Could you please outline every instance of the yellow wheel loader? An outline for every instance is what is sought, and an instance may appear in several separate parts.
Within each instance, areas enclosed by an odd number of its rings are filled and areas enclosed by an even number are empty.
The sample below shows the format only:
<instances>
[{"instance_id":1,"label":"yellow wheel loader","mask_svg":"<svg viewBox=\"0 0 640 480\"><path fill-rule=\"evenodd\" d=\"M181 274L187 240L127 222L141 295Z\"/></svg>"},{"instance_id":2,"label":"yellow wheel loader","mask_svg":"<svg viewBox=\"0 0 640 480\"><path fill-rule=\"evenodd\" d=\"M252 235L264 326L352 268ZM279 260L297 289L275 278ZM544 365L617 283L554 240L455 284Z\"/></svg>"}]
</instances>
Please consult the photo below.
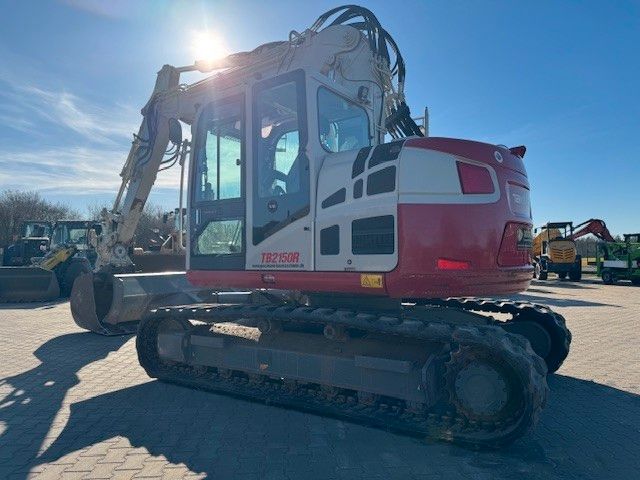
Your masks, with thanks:
<instances>
[{"instance_id":1,"label":"yellow wheel loader","mask_svg":"<svg viewBox=\"0 0 640 480\"><path fill-rule=\"evenodd\" d=\"M580 281L582 276L582 257L578 255L575 240L590 233L602 241L610 242L614 240L604 221L599 219L590 219L575 226L570 222L550 222L535 230L536 235L532 243L532 259L534 267L534 279L547 280L549 273L556 273L560 279L564 279L568 276L571 281Z\"/></svg>"},{"instance_id":2,"label":"yellow wheel loader","mask_svg":"<svg viewBox=\"0 0 640 480\"><path fill-rule=\"evenodd\" d=\"M55 247L42 258L34 259L34 263L30 266L10 267L0 267L0 302L23 302L46 301L54 300L60 297L69 295L75 280L80 274L90 271L90 264L86 258L75 256L78 251L77 246L64 244Z\"/></svg>"},{"instance_id":3,"label":"yellow wheel loader","mask_svg":"<svg viewBox=\"0 0 640 480\"><path fill-rule=\"evenodd\" d=\"M0 302L28 302L49 301L61 297L69 297L76 278L83 273L90 272L95 259L95 251L89 245L88 240L93 230L100 227L87 220L63 220L52 224L45 222L26 222L20 243L14 244L22 247L13 249L8 255L13 261L4 263L5 267L0 267ZM40 245L40 249L35 249L34 245ZM31 245L31 250L25 247ZM34 226L41 227L36 230Z\"/></svg>"}]
</instances>

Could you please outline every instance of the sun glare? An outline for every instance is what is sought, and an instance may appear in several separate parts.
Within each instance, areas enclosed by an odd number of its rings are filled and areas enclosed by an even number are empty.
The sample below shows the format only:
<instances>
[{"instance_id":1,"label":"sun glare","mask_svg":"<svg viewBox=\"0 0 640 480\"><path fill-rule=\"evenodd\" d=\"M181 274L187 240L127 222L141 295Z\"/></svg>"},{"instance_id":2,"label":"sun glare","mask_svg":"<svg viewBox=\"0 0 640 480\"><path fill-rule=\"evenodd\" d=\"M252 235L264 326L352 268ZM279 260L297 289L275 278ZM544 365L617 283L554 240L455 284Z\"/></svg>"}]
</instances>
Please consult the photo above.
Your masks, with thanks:
<instances>
[{"instance_id":1,"label":"sun glare","mask_svg":"<svg viewBox=\"0 0 640 480\"><path fill-rule=\"evenodd\" d=\"M208 62L222 58L228 55L229 52L224 43L223 39L217 35L207 30L202 31L197 31L192 33L191 50L195 61L201 61Z\"/></svg>"}]
</instances>

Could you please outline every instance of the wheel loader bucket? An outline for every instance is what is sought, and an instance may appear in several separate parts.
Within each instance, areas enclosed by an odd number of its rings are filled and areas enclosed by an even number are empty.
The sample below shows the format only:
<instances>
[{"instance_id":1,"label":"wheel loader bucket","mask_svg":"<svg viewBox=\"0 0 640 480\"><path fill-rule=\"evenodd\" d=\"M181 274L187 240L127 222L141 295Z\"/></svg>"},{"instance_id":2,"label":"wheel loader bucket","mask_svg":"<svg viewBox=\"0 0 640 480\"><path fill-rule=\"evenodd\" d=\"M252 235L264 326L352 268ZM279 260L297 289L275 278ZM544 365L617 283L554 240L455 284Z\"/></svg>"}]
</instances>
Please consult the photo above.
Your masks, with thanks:
<instances>
[{"instance_id":1,"label":"wheel loader bucket","mask_svg":"<svg viewBox=\"0 0 640 480\"><path fill-rule=\"evenodd\" d=\"M74 283L70 298L72 315L77 325L87 330L106 335L114 335L132 333L136 331L138 322L151 310L166 306L186 305L197 303L217 303L222 295L247 296L247 293L230 294L216 293L211 290L193 286L187 280L185 272L165 272L159 273L125 274L112 275L88 273L80 275ZM229 301L238 301L238 298L227 297Z\"/></svg>"},{"instance_id":2,"label":"wheel loader bucket","mask_svg":"<svg viewBox=\"0 0 640 480\"><path fill-rule=\"evenodd\" d=\"M0 267L0 302L4 303L11 302L38 302L54 300L60 296L60 287L56 276L54 272L39 267L31 266L24 267Z\"/></svg>"}]
</instances>

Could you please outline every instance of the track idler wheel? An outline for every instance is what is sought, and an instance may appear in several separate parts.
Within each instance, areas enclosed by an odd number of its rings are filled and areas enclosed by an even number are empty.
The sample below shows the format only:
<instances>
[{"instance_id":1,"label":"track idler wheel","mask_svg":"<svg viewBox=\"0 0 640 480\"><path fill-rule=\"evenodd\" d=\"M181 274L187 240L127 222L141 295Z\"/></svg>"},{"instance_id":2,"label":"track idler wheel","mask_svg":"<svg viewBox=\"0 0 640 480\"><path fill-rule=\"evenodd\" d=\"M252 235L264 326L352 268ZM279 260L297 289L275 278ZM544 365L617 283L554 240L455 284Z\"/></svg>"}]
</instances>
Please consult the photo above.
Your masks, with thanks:
<instances>
[{"instance_id":1,"label":"track idler wheel","mask_svg":"<svg viewBox=\"0 0 640 480\"><path fill-rule=\"evenodd\" d=\"M549 374L558 370L569 354L571 339L571 333L566 327L564 317L554 312L552 315L535 312L524 312L517 315L511 320L503 324L503 328L510 333L517 334L527 338L536 354L545 360Z\"/></svg>"},{"instance_id":2,"label":"track idler wheel","mask_svg":"<svg viewBox=\"0 0 640 480\"><path fill-rule=\"evenodd\" d=\"M160 378L163 371L168 365L161 359L158 347L158 340L160 335L164 333L184 331L186 334L191 328L191 323L187 320L179 318L151 316L142 320L139 324L136 339L136 348L140 365L144 368L149 377L154 378Z\"/></svg>"},{"instance_id":3,"label":"track idler wheel","mask_svg":"<svg viewBox=\"0 0 640 480\"><path fill-rule=\"evenodd\" d=\"M548 390L546 383L546 370L542 361L532 350L529 344L520 337L499 330L493 335L487 335L479 342L477 337L470 341L460 341L451 352L450 358L445 364L445 386L449 403L455 410L457 422L449 431L453 441L474 446L498 447L506 444L521 436L535 424L539 413L545 404Z\"/></svg>"}]
</instances>

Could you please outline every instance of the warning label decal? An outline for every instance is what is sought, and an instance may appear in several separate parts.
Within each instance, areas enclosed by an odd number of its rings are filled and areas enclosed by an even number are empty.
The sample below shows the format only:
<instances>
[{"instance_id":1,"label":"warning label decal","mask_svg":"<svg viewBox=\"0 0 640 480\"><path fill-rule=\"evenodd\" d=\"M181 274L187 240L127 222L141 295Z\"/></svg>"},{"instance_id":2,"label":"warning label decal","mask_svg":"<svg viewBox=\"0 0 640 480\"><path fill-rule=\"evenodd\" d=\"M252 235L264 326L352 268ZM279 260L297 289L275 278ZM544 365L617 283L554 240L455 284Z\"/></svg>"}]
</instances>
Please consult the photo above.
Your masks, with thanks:
<instances>
[{"instance_id":1,"label":"warning label decal","mask_svg":"<svg viewBox=\"0 0 640 480\"><path fill-rule=\"evenodd\" d=\"M361 282L361 286L367 288L383 288L383 276L380 274L361 274L360 277Z\"/></svg>"}]
</instances>

